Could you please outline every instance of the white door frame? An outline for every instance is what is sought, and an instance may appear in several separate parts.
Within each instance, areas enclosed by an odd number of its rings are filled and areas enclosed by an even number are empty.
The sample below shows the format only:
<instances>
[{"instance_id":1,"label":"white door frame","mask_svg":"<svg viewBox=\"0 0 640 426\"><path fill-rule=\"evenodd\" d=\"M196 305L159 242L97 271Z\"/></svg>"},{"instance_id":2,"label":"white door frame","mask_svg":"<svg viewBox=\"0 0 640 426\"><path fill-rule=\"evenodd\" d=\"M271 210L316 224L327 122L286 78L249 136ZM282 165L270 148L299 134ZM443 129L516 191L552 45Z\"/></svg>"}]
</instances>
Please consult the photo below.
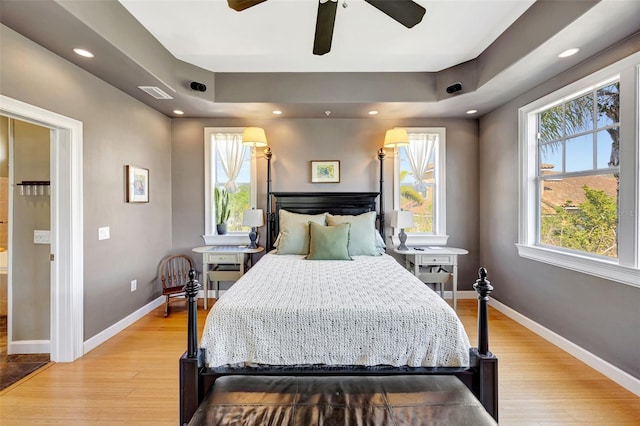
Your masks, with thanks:
<instances>
[{"instance_id":1,"label":"white door frame","mask_svg":"<svg viewBox=\"0 0 640 426\"><path fill-rule=\"evenodd\" d=\"M20 101L0 94L0 114L51 129L51 253L55 257L51 264L51 309L50 332L50 357L53 362L71 362L83 355L83 264L83 160L82 156L83 134L83 123L76 120Z\"/></svg>"}]
</instances>

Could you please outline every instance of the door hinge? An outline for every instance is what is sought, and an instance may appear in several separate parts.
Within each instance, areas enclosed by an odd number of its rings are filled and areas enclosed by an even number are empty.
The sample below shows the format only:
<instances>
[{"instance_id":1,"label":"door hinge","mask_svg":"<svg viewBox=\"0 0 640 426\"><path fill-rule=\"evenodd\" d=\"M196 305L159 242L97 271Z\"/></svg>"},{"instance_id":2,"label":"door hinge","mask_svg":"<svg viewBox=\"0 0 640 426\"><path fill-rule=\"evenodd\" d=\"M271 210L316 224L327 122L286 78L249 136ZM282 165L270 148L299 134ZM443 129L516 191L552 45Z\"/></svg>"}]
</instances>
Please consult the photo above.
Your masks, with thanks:
<instances>
[{"instance_id":1,"label":"door hinge","mask_svg":"<svg viewBox=\"0 0 640 426\"><path fill-rule=\"evenodd\" d=\"M55 260L54 255L55 254L50 254L50 261L54 261Z\"/></svg>"}]
</instances>

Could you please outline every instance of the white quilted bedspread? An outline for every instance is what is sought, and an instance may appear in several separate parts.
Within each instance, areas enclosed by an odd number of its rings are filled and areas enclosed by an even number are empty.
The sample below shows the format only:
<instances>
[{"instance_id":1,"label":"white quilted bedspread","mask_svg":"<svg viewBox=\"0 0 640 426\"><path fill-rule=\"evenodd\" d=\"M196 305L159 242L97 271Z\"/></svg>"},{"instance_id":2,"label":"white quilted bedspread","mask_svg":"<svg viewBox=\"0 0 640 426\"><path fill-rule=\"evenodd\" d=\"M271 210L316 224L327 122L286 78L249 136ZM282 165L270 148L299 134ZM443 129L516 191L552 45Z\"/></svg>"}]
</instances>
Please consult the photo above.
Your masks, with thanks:
<instances>
[{"instance_id":1,"label":"white quilted bedspread","mask_svg":"<svg viewBox=\"0 0 640 426\"><path fill-rule=\"evenodd\" d=\"M201 343L206 350L207 366L268 364L274 365L323 364L330 365L469 366L469 341L462 325L452 308L390 256L354 256L354 261L307 261L302 256L267 254L221 297L208 314Z\"/></svg>"}]
</instances>

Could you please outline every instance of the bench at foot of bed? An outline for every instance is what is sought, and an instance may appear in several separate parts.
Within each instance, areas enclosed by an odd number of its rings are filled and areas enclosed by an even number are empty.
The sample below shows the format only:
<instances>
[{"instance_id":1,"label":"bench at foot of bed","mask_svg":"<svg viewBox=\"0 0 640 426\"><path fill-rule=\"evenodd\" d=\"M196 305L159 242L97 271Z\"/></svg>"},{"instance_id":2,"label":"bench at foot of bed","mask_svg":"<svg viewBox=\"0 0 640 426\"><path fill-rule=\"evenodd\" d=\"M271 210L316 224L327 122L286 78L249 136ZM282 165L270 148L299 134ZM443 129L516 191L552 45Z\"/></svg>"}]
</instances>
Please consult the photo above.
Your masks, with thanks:
<instances>
[{"instance_id":1,"label":"bench at foot of bed","mask_svg":"<svg viewBox=\"0 0 640 426\"><path fill-rule=\"evenodd\" d=\"M244 425L262 425L266 424L289 425L336 424L366 424L387 425L408 424L493 425L497 424L469 389L456 376L436 376L332 377L227 376L218 378L198 408L188 426L233 424Z\"/></svg>"}]
</instances>

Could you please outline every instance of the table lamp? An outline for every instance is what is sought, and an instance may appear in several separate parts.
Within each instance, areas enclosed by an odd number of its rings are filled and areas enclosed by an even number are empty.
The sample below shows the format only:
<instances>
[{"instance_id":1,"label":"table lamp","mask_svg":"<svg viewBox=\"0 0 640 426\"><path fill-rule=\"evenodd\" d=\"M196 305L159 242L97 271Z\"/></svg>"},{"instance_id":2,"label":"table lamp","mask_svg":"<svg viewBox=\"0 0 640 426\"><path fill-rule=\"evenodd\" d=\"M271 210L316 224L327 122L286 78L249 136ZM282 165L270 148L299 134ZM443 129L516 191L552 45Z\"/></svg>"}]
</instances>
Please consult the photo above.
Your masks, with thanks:
<instances>
[{"instance_id":1,"label":"table lamp","mask_svg":"<svg viewBox=\"0 0 640 426\"><path fill-rule=\"evenodd\" d=\"M250 249L256 249L257 247L256 241L257 237L256 227L260 227L264 225L263 209L251 209L245 211L243 215L243 225L253 227L249 234L250 244L248 247Z\"/></svg>"},{"instance_id":2,"label":"table lamp","mask_svg":"<svg viewBox=\"0 0 640 426\"><path fill-rule=\"evenodd\" d=\"M405 228L410 228L414 226L413 219L413 212L409 211L399 210L401 211L395 210L392 212L391 226L396 229L400 229L400 232L398 236L400 241L400 245L398 246L398 250L409 250L405 243L407 238L407 236L404 231Z\"/></svg>"}]
</instances>

